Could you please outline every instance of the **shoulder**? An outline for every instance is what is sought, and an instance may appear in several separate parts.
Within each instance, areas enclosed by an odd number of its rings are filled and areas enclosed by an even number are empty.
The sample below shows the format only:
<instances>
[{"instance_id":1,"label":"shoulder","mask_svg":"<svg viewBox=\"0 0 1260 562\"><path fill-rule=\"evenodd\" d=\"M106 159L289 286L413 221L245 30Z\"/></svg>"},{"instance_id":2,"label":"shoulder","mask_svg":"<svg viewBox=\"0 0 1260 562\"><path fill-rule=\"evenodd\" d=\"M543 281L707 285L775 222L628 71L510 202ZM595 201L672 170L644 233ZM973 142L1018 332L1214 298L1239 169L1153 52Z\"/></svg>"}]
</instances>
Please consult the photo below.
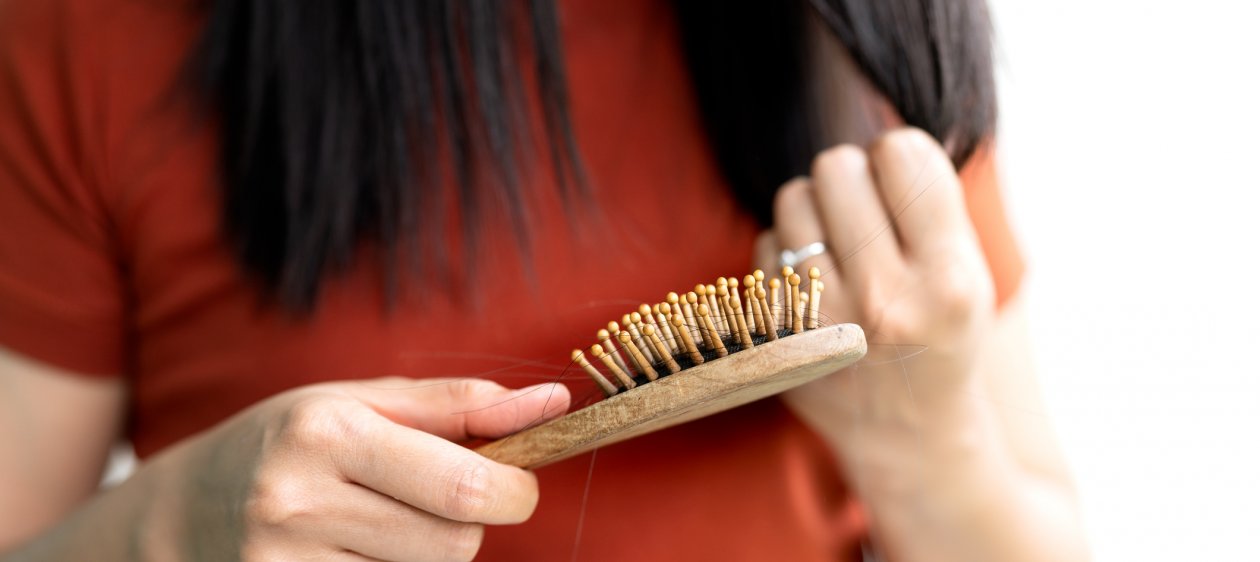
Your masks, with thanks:
<instances>
[{"instance_id":1,"label":"shoulder","mask_svg":"<svg viewBox=\"0 0 1260 562\"><path fill-rule=\"evenodd\" d=\"M86 32L111 24L118 24L117 18L122 16L144 20L156 18L187 17L201 11L207 2L195 0L6 0L0 3L0 23L8 31L27 32L31 35L65 30L73 27L75 31Z\"/></svg>"},{"instance_id":2,"label":"shoulder","mask_svg":"<svg viewBox=\"0 0 1260 562\"><path fill-rule=\"evenodd\" d=\"M0 120L18 124L4 144L21 143L19 150L31 150L48 155L44 160L56 167L53 174L78 173L84 183L106 189L111 183L110 170L117 162L116 153L124 148L139 122L176 87L183 61L200 33L200 1L187 0L0 0Z\"/></svg>"},{"instance_id":3,"label":"shoulder","mask_svg":"<svg viewBox=\"0 0 1260 562\"><path fill-rule=\"evenodd\" d=\"M117 230L122 155L141 152L129 146L143 114L170 84L196 33L195 11L184 0L0 0L0 167L0 318L0 344L24 355L79 373L121 373L125 366L125 274Z\"/></svg>"},{"instance_id":4,"label":"shoulder","mask_svg":"<svg viewBox=\"0 0 1260 562\"><path fill-rule=\"evenodd\" d=\"M197 35L201 19L201 2L185 0L0 0L0 54L5 62L7 78L35 79L28 65L39 64L64 86L82 86L93 81L100 82L112 77L134 79L137 70L157 71L153 64L181 60Z\"/></svg>"},{"instance_id":5,"label":"shoulder","mask_svg":"<svg viewBox=\"0 0 1260 562\"><path fill-rule=\"evenodd\" d=\"M154 0L6 0L0 3L0 43L9 48L16 47L59 46L63 55L78 47L99 47L101 41L119 39L119 32L135 30L141 28L161 34L161 30L150 28L153 23L173 23L181 19L194 18L199 11L198 3L188 0L176 0L165 2ZM143 42L143 36L129 36L131 42Z\"/></svg>"}]
</instances>

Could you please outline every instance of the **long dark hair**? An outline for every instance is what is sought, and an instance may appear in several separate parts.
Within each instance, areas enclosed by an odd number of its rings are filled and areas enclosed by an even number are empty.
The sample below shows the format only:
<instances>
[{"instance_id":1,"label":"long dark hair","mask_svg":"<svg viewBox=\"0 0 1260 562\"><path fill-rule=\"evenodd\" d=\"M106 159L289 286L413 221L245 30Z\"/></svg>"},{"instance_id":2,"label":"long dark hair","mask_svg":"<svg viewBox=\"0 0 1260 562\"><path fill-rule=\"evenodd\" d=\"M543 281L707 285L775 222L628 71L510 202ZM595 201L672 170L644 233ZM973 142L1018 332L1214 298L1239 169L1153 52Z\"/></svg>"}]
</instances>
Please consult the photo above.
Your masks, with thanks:
<instances>
[{"instance_id":1,"label":"long dark hair","mask_svg":"<svg viewBox=\"0 0 1260 562\"><path fill-rule=\"evenodd\" d=\"M476 248L478 218L497 203L526 238L528 216L520 180L534 158L547 157L559 190L568 197L586 184L568 117L563 60L553 0L372 0L208 0L206 32L188 63L188 83L219 123L225 231L242 266L260 281L265 293L293 310L311 310L326 276L347 268L369 242L392 278L400 257L437 272L450 265L447 250L448 207L458 205L465 249ZM987 14L982 0L795 0L740 3L717 0L679 0L675 2L696 94L712 143L735 195L766 224L774 189L790 177L807 172L810 159L827 142L812 125L822 114L810 94L807 18L820 17L863 72L909 123L950 144L960 164L993 129L995 114ZM542 129L544 150L533 149L536 129ZM537 99L541 118L529 110L529 99ZM447 178L455 179L452 194L445 187Z\"/></svg>"},{"instance_id":2,"label":"long dark hair","mask_svg":"<svg viewBox=\"0 0 1260 562\"><path fill-rule=\"evenodd\" d=\"M724 2L720 0L677 0L676 4L688 60L708 134L727 180L746 208L765 225L769 225L774 191L789 178L807 174L812 157L832 143L855 140L831 138L819 124L831 116L811 83L821 78L810 68L816 47L812 42L809 18L818 18L875 88L884 95L907 124L923 129L950 148L955 165L960 167L995 129L996 105L991 48L991 31L985 0L791 0L783 2Z\"/></svg>"}]
</instances>

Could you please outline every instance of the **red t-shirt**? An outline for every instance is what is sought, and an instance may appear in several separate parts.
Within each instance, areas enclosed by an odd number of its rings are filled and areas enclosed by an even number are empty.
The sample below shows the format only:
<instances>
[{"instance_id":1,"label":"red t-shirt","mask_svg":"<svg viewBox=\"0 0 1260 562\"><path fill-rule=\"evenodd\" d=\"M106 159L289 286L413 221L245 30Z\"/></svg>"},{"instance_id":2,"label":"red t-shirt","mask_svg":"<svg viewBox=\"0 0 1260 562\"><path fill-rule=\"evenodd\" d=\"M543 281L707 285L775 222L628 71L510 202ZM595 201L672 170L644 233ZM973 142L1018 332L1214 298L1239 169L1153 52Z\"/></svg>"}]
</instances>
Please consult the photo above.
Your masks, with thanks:
<instances>
[{"instance_id":1,"label":"red t-shirt","mask_svg":"<svg viewBox=\"0 0 1260 562\"><path fill-rule=\"evenodd\" d=\"M299 320L262 305L222 240L216 175L217 145L213 129L195 128L167 97L179 66L199 31L199 18L186 2L151 0L12 0L0 3L0 346L89 377L124 377L130 390L128 435L143 458L283 389L323 381L397 375L420 377L486 374L512 387L558 376L572 348L590 344L595 330L638 303L704 280L747 271L756 226L730 196L704 139L669 4L663 0L628 2L562 2L562 25L577 136L595 187L594 200L609 222L569 221L557 196L537 188L533 222L533 282L525 282L511 231L487 226L488 253L468 275L486 300L479 307L428 286L385 308L378 271L366 261L332 282L313 317ZM864 525L827 449L776 400L772 399L598 451L586 503L579 559L833 560L853 555ZM483 559L567 559L573 546L591 459L586 455L539 470L542 500L531 522L488 530ZM1022 269L1003 215L991 163L982 159L963 171L971 210L1002 299L1013 291ZM594 396L595 388L578 373L566 379L577 398ZM661 211L671 208L692 210L680 221Z\"/></svg>"}]
</instances>

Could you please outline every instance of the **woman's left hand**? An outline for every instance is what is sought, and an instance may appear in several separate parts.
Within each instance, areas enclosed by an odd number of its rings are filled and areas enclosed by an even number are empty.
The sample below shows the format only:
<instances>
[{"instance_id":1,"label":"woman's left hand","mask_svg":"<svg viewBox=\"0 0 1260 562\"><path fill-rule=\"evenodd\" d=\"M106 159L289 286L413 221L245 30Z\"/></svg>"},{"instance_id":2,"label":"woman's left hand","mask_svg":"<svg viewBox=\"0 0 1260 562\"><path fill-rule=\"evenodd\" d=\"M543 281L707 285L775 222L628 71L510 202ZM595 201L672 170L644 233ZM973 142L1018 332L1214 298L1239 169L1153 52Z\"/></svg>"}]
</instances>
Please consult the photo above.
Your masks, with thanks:
<instances>
[{"instance_id":1,"label":"woman's left hand","mask_svg":"<svg viewBox=\"0 0 1260 562\"><path fill-rule=\"evenodd\" d=\"M1047 433L1010 425L984 396L996 379L1031 385L1032 373L996 358L990 348L1001 330L1010 330L1009 317L996 318L993 282L964 203L961 182L942 146L920 130L900 129L884 134L867 149L843 145L818 154L809 176L783 186L775 202L775 229L760 239L757 263L773 272L781 248L795 250L821 240L829 250L796 266L805 278L810 267L819 267L825 285L819 318L829 323L857 322L866 332L871 353L857 365L782 394L783 400L831 446L847 481L866 507L872 530L888 559L909 560L1081 560L1089 558L1070 481Z\"/></svg>"},{"instance_id":2,"label":"woman's left hand","mask_svg":"<svg viewBox=\"0 0 1260 562\"><path fill-rule=\"evenodd\" d=\"M859 365L783 394L783 400L841 450L841 457L853 446L869 451L872 438L885 450L893 439L910 438L928 417L937 426L940 416L952 416L977 378L973 374L980 343L989 330L994 317L994 287L964 203L961 182L942 145L920 130L905 128L885 133L866 150L852 145L841 145L820 153L813 162L811 177L795 179L781 188L775 201L775 228L760 239L757 263L765 270L776 273L780 250L797 249L822 240L828 251L797 265L806 290L808 269L818 267L825 289L821 301L820 319L830 323L856 323L863 327L875 356ZM901 362L897 354L914 356Z\"/></svg>"}]
</instances>

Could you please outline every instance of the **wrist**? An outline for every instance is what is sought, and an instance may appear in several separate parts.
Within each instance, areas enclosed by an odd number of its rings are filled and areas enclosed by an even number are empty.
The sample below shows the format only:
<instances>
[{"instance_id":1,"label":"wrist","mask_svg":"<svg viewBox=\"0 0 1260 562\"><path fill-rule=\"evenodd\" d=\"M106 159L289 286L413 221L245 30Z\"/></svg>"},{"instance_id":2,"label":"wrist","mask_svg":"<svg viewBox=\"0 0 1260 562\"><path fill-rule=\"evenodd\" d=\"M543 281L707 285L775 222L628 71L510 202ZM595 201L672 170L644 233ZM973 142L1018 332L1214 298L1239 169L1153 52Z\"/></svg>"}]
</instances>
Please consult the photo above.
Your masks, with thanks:
<instances>
[{"instance_id":1,"label":"wrist","mask_svg":"<svg viewBox=\"0 0 1260 562\"><path fill-rule=\"evenodd\" d=\"M180 517L175 507L179 502L180 487L176 482L178 478L179 450L173 450L156 457L141 467L130 479L119 486L119 491L125 491L131 499L132 515L124 532L127 539L129 559L138 560L171 560L183 558L174 546L180 542L176 534Z\"/></svg>"},{"instance_id":2,"label":"wrist","mask_svg":"<svg viewBox=\"0 0 1260 562\"><path fill-rule=\"evenodd\" d=\"M990 410L965 392L951 392L952 398L937 397L918 401L907 415L866 426L855 425L843 439L833 439L833 447L838 451L846 472L864 497L874 493L890 499L922 497L925 490L962 490L1006 479L1011 469L995 418Z\"/></svg>"},{"instance_id":3,"label":"wrist","mask_svg":"<svg viewBox=\"0 0 1260 562\"><path fill-rule=\"evenodd\" d=\"M133 487L131 494L135 501L134 523L128 531L134 560L177 560L203 558L206 552L198 553L193 545L203 532L209 534L212 530L210 525L202 525L204 529L196 530L199 523L189 519L188 506L197 504L194 495L198 489L204 489L208 483L199 481L198 468L210 461L204 439L191 439L173 446L145 463L123 486Z\"/></svg>"},{"instance_id":4,"label":"wrist","mask_svg":"<svg viewBox=\"0 0 1260 562\"><path fill-rule=\"evenodd\" d=\"M159 480L166 476L154 463L143 467L120 485L101 493L61 522L14 553L14 559L35 561L50 560L167 560L184 559L169 546L175 543L162 532L170 526L171 517L158 509L164 502Z\"/></svg>"}]
</instances>

